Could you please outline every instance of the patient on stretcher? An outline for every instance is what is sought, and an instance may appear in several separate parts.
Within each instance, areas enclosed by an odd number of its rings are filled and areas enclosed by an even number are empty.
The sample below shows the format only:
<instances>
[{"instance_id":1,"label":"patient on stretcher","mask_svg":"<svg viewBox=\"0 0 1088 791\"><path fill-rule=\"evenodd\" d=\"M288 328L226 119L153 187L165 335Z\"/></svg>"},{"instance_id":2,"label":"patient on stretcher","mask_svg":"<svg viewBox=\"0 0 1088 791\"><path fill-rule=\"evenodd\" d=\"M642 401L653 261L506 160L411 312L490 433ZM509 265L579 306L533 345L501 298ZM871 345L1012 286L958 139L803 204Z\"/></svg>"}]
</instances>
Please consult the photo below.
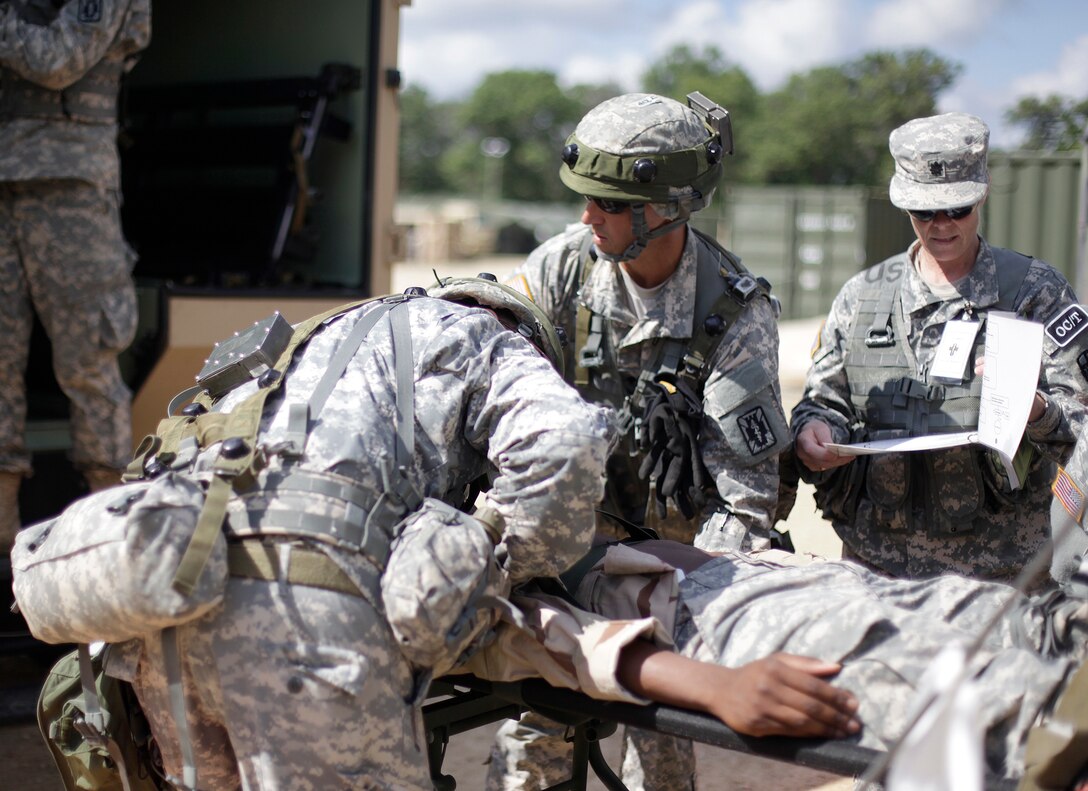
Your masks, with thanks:
<instances>
[{"instance_id":1,"label":"patient on stretcher","mask_svg":"<svg viewBox=\"0 0 1088 791\"><path fill-rule=\"evenodd\" d=\"M989 631L970 668L980 687L988 769L997 776L1017 777L1024 773L1028 731L1048 718L1066 687L1087 687L1086 670L1071 684L1088 655L1088 601L1055 591L1036 597L1021 596L1007 586L950 575L917 581L887 579L846 560L794 565L788 553L710 555L680 543L653 540L611 546L576 580L567 579L574 600L543 588L523 588L513 600L525 617L523 624L506 623L492 644L471 659L462 669L499 682L540 676L553 685L579 689L595 698L641 702L653 701L709 712L742 734L853 738L861 746L884 750L905 730L919 679L941 649L952 642L971 643L1012 595L1016 601ZM1061 706L1062 717L1080 716L1080 729L1088 731L1088 701ZM1088 749L1080 744L1076 753L1083 761Z\"/></svg>"}]
</instances>

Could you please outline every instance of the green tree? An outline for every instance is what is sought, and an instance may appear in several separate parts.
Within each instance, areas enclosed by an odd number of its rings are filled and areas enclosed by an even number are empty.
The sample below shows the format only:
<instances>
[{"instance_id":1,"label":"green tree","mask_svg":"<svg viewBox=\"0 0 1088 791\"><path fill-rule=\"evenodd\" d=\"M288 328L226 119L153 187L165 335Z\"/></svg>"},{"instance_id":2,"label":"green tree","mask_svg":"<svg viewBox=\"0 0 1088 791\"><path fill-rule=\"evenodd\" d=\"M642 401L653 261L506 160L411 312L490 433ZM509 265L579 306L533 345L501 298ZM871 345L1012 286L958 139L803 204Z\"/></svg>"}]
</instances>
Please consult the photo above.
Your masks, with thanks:
<instances>
[{"instance_id":1,"label":"green tree","mask_svg":"<svg viewBox=\"0 0 1088 791\"><path fill-rule=\"evenodd\" d=\"M1078 101L1052 94L1044 98L1034 97L1021 98L1014 108L1005 113L1005 120L1014 125L1024 128L1027 136L1022 145L1024 149L1050 151L1076 150L1082 145L1088 130L1088 98Z\"/></svg>"},{"instance_id":2,"label":"green tree","mask_svg":"<svg viewBox=\"0 0 1088 791\"><path fill-rule=\"evenodd\" d=\"M440 167L440 161L456 136L457 130L450 120L452 116L450 105L433 102L425 90L412 85L399 94L401 119L398 155L400 192L411 194L448 192L451 186L444 177Z\"/></svg>"},{"instance_id":3,"label":"green tree","mask_svg":"<svg viewBox=\"0 0 1088 791\"><path fill-rule=\"evenodd\" d=\"M744 178L748 181L765 183L878 185L887 182L892 166L886 147L889 131L913 118L935 114L938 95L951 86L962 68L924 49L896 52L873 52L840 66L821 67L791 77L783 88L765 97L753 136L755 144Z\"/></svg>"},{"instance_id":4,"label":"green tree","mask_svg":"<svg viewBox=\"0 0 1088 791\"><path fill-rule=\"evenodd\" d=\"M442 164L444 177L454 181L462 192L485 194L497 191L504 199L544 201L568 199L569 193L556 176L562 142L584 111L580 102L560 89L552 72L512 70L487 75L459 111L460 128L456 143L447 151ZM487 137L505 140L509 147L507 153L495 162L487 162L480 145ZM485 179L501 179L501 190L493 190Z\"/></svg>"}]
</instances>

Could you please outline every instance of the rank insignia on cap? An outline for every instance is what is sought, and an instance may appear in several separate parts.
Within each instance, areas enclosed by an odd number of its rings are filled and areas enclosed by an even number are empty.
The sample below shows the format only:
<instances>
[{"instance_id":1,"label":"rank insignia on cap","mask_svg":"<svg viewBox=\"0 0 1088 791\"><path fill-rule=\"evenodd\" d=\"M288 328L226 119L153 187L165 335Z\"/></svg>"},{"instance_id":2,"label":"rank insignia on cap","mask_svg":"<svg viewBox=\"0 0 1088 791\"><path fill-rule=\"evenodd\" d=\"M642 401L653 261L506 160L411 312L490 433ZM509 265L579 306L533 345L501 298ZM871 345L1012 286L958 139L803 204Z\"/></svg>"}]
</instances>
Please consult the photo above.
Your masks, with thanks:
<instances>
[{"instance_id":1,"label":"rank insignia on cap","mask_svg":"<svg viewBox=\"0 0 1088 791\"><path fill-rule=\"evenodd\" d=\"M756 407L737 417L737 423L751 455L756 455L774 446L776 438L762 407Z\"/></svg>"},{"instance_id":2,"label":"rank insignia on cap","mask_svg":"<svg viewBox=\"0 0 1088 791\"><path fill-rule=\"evenodd\" d=\"M1046 324L1045 329L1046 334L1060 347L1065 347L1088 326L1088 312L1082 305L1071 305Z\"/></svg>"},{"instance_id":3,"label":"rank insignia on cap","mask_svg":"<svg viewBox=\"0 0 1088 791\"><path fill-rule=\"evenodd\" d=\"M102 15L102 4L101 0L79 0L78 11L78 20L85 23L100 22Z\"/></svg>"},{"instance_id":4,"label":"rank insignia on cap","mask_svg":"<svg viewBox=\"0 0 1088 791\"><path fill-rule=\"evenodd\" d=\"M1084 494L1064 468L1059 467L1057 476L1052 486L1052 491L1056 500L1060 502L1076 523L1080 524L1085 511L1085 499Z\"/></svg>"}]
</instances>

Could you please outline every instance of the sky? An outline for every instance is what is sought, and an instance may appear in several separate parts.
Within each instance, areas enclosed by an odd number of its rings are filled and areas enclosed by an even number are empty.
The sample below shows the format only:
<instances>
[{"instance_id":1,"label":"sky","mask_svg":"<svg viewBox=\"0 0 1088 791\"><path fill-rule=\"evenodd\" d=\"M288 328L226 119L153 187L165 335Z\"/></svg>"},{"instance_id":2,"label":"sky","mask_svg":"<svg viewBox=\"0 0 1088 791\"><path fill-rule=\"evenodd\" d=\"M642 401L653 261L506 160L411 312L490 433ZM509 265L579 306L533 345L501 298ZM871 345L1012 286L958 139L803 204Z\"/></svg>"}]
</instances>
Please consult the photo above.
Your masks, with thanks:
<instances>
[{"instance_id":1,"label":"sky","mask_svg":"<svg viewBox=\"0 0 1088 791\"><path fill-rule=\"evenodd\" d=\"M713 44L732 62L743 68L763 92L779 88L791 74L850 61L869 51L925 47L964 68L954 85L938 98L940 112L961 111L976 114L990 125L993 145L1013 148L1022 132L1007 126L1002 116L1022 97L1055 93L1080 100L1088 96L1088 0L413 0L402 9L399 59L405 86L420 86L437 100L465 99L485 74L510 69L545 69L556 73L560 86L615 81L625 90L637 90L639 76L674 45L686 44L696 51ZM728 97L711 97L728 108ZM739 133L744 119L734 118Z\"/></svg>"}]
</instances>

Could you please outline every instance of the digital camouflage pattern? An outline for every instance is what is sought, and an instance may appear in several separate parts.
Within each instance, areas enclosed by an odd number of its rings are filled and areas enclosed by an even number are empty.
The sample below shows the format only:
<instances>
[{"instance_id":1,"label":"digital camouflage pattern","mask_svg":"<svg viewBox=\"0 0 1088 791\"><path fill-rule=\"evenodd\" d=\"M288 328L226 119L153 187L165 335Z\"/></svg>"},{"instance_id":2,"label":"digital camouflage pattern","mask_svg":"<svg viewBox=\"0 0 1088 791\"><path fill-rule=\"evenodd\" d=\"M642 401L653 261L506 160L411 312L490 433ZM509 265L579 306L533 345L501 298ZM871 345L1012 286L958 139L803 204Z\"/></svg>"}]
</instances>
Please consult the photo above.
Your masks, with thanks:
<instances>
[{"instance_id":1,"label":"digital camouflage pattern","mask_svg":"<svg viewBox=\"0 0 1088 791\"><path fill-rule=\"evenodd\" d=\"M255 789L429 789L424 742L419 731L415 679L381 613L369 597L261 580L231 578L224 605L200 621L180 627L187 664L184 673L201 789L235 789L240 781ZM603 469L609 441L606 414L581 400L524 338L503 329L490 312L421 297L407 302L414 354L416 442L405 474L416 494L460 504L469 483L485 473L493 482L480 507L492 508L506 526L496 554L513 580L558 574L586 550L592 533L593 511L602 494ZM271 473L288 465L317 474L342 477L376 498L383 490L382 472L396 442L395 365L387 316L374 327L351 360L309 434L303 459L291 463L271 454ZM290 405L306 403L336 350L370 305L333 320L307 342L264 410L259 443L270 450L287 438ZM109 672L130 677L162 743L168 769L179 772L179 753L169 712L159 647L152 639L130 645ZM365 591L377 572L365 555L332 544L311 542ZM315 493L299 506L308 513L329 515L335 503ZM228 412L258 386L249 382L226 396L215 408ZM215 444L198 458L197 471L208 468L219 448ZM290 547L285 537L275 545L282 554ZM247 532L261 533L259 519Z\"/></svg>"},{"instance_id":2,"label":"digital camouflage pattern","mask_svg":"<svg viewBox=\"0 0 1088 791\"><path fill-rule=\"evenodd\" d=\"M834 683L857 696L863 731L852 739L863 746L885 750L905 729L918 682L937 653L950 642L970 643L1012 596L1015 602L988 635L973 664L982 704L981 720L988 728L986 756L991 772L1014 777L1022 771L1023 746L1029 728L1049 709L1071 675L1088 657L1088 601L1055 593L1025 598L1006 586L952 575L924 581L892 580L848 561L804 563L776 549L750 556L729 552L715 558L674 542L649 541L612 547L579 584L576 599L587 610L574 619L566 614L579 612L566 602L525 591L541 607L561 611L561 615L535 614L536 622L548 618L575 631L565 639L550 633L546 644L535 632L504 627L501 656L486 668L506 680L538 674L555 684L556 653L566 647L568 661L580 671L615 655L634 638L629 625L654 620L643 634L696 660L734 667L783 651L844 664ZM601 633L611 624L611 647L585 637ZM619 698L598 693L604 682L585 689L596 698ZM681 581L673 569L689 569ZM671 628L672 639L660 636Z\"/></svg>"},{"instance_id":3,"label":"digital camouflage pattern","mask_svg":"<svg viewBox=\"0 0 1088 791\"><path fill-rule=\"evenodd\" d=\"M988 128L979 118L965 113L948 113L940 115L912 120L894 130L889 137L889 147L895 163L895 172L890 182L889 195L891 202L899 208L928 210L960 207L976 204L985 196L989 186L989 176L987 168Z\"/></svg>"},{"instance_id":4,"label":"digital camouflage pattern","mask_svg":"<svg viewBox=\"0 0 1088 791\"><path fill-rule=\"evenodd\" d=\"M0 390L0 470L29 474L32 460L23 438L27 408L25 378L34 313L38 315L51 341L55 377L69 401L73 464L80 469L122 469L131 457L130 393L122 378L116 356L130 344L136 330L137 312L135 289L130 274L133 257L121 233L117 193L76 181L0 183L0 310L0 366L4 372L4 385Z\"/></svg>"},{"instance_id":5,"label":"digital camouflage pattern","mask_svg":"<svg viewBox=\"0 0 1088 791\"><path fill-rule=\"evenodd\" d=\"M0 150L0 181L25 181L49 179L79 179L105 190L120 190L116 110L121 74L135 63L132 57L148 45L151 34L151 0L69 0L52 23L46 27L21 19L13 3L0 4L0 84L5 95L0 101L0 134L6 143ZM103 109L102 117L74 120L44 109L46 101L36 99L35 85L55 94L58 107L65 92L78 93L78 102ZM72 96L65 96L65 104L73 104Z\"/></svg>"},{"instance_id":6,"label":"digital camouflage pattern","mask_svg":"<svg viewBox=\"0 0 1088 791\"><path fill-rule=\"evenodd\" d=\"M1059 470L1051 487L1054 497L1051 509L1051 529L1056 543L1051 570L1052 577L1063 585L1072 587L1082 596L1088 597L1088 531L1085 514L1088 509L1088 439L1077 443L1069 460Z\"/></svg>"},{"instance_id":7,"label":"digital camouflage pattern","mask_svg":"<svg viewBox=\"0 0 1088 791\"><path fill-rule=\"evenodd\" d=\"M834 519L833 526L844 543L844 554L891 576L916 578L950 571L974 577L1011 580L1049 537L1050 488L1056 465L1069 456L1085 422L1087 405L1077 396L1087 385L1076 361L1088 348L1088 332L1082 332L1062 346L1045 331L1038 388L1045 393L1049 404L1040 419L1027 425L1025 439L1037 451L1019 496L1005 500L990 498L973 518L973 531L954 534L927 530L923 511L905 508L890 522L877 517L870 490L862 489L855 520ZM850 430L860 419L850 399L852 383L847 373L848 342L858 317L859 296L876 267L854 276L839 292L821 329L802 399L792 412L791 429L795 439L808 420L820 419L831 426L835 442L850 442ZM972 272L957 285L958 297L944 301L933 295L911 265L901 267L900 297L909 347L923 373L931 364L946 322L964 317L969 305L977 316L998 302L998 275L993 250L983 239ZM1047 263L1033 259L1013 304L1017 317L1047 324L1076 303L1076 297L1066 279ZM806 480L820 484L834 472L806 472ZM886 486L903 485L903 480L887 475ZM956 503L949 500L944 507L954 509Z\"/></svg>"},{"instance_id":8,"label":"digital camouflage pattern","mask_svg":"<svg viewBox=\"0 0 1088 791\"><path fill-rule=\"evenodd\" d=\"M766 546L776 506L779 476L775 448L781 450L788 442L778 377L778 330L773 308L766 300L754 299L727 330L714 355L704 389L700 449L718 493L690 523L671 507L664 522L651 522L661 536L695 544L707 550ZM612 352L626 392L630 393L639 374L656 359L657 343L660 338L692 338L697 258L720 255L692 233L688 233L681 261L645 317L639 320L630 306L617 264L598 260L580 291L578 286L579 252L591 228L574 224L536 249L509 280L526 290L547 315L573 339L578 303L605 317L608 331L606 353ZM640 523L651 493L637 475L639 458L628 459L628 444L622 443L610 460L609 477L610 500L621 505L624 517ZM743 417L758 409L766 421L768 433L753 435ZM595 380L607 376L608 363L591 373L593 390L607 389Z\"/></svg>"},{"instance_id":9,"label":"digital camouflage pattern","mask_svg":"<svg viewBox=\"0 0 1088 791\"><path fill-rule=\"evenodd\" d=\"M23 440L26 408L24 376L33 311L40 316L52 344L56 376L70 404L74 466L85 470L122 468L131 456L130 395L121 378L115 357L132 341L136 322L135 292L130 273L135 258L122 237L119 213L120 189L116 107L120 76L150 39L150 0L71 0L48 27L22 19L13 2L0 4L0 167L0 321L0 364L6 376L0 399L0 471L30 473L30 457ZM48 108L72 107L76 118Z\"/></svg>"}]
</instances>

